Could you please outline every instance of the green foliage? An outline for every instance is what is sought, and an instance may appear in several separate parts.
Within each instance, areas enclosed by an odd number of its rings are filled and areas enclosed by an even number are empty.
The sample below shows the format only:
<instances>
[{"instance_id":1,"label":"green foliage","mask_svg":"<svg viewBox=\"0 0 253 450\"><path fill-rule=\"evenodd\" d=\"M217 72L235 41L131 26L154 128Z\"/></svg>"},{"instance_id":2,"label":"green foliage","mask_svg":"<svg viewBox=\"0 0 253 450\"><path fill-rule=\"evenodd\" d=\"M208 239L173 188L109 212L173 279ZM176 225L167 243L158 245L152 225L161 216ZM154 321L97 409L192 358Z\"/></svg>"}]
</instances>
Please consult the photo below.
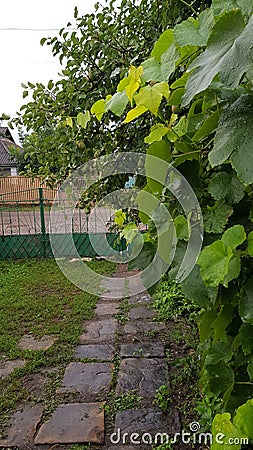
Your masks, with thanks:
<instances>
[{"instance_id":1,"label":"green foliage","mask_svg":"<svg viewBox=\"0 0 253 450\"><path fill-rule=\"evenodd\" d=\"M59 81L50 81L46 84L38 82L23 84L24 98L29 95L30 101L22 106L20 111L12 123L29 132L23 140L24 156L21 162L22 170L30 176L38 176L49 181L61 181L76 168L91 158L117 151L131 151L136 148L145 151L144 137L148 134L149 124L141 116L146 109L141 102L153 104L154 111L160 100L152 99L157 87L150 87L144 91L140 99L140 104L134 117L138 119L139 133L136 133L131 124L122 126L120 116L129 110L133 95L140 85L143 68L138 73L139 58L148 57L152 47L162 32L177 21L188 17L190 8L176 0L172 0L168 9L166 0L140 0L125 0L116 6L115 1L108 0L104 6L96 4L92 13L80 16L75 8L73 20L55 36L41 39L41 45L48 45L54 56L59 59L62 65L62 71ZM170 53L163 61L163 71L167 75ZM119 85L120 79L128 74L123 90ZM98 183L96 194L99 199L102 192ZM132 66L127 74L127 67ZM124 186L124 178L120 186ZM161 97L166 91L162 90Z\"/></svg>"},{"instance_id":2,"label":"green foliage","mask_svg":"<svg viewBox=\"0 0 253 450\"><path fill-rule=\"evenodd\" d=\"M242 77L252 65L253 60L252 53L250 49L252 42L253 21L251 18L246 27L240 9L235 9L221 16L216 22L208 39L207 48L200 56L195 59L188 69L189 71L193 70L186 85L186 93L183 100L183 104L187 105L196 95L209 87L215 76L219 73L222 83L232 89L237 87ZM240 58L238 61L238 54L240 54Z\"/></svg>"},{"instance_id":3,"label":"green foliage","mask_svg":"<svg viewBox=\"0 0 253 450\"><path fill-rule=\"evenodd\" d=\"M183 317L187 317L189 321L196 317L198 309L195 304L188 301L185 297L180 286L172 279L167 275L166 275L160 284L159 289L156 293L154 298L153 305L157 310L160 320L168 320L172 318Z\"/></svg>"},{"instance_id":4,"label":"green foliage","mask_svg":"<svg viewBox=\"0 0 253 450\"><path fill-rule=\"evenodd\" d=\"M227 229L220 240L217 240L210 245L205 247L199 257L198 263L200 267L201 275L207 286L217 286L220 284L228 285L228 283L239 276L241 266L240 259L235 249L246 240L246 235L243 226L239 225L234 225L236 226Z\"/></svg>"},{"instance_id":5,"label":"green foliage","mask_svg":"<svg viewBox=\"0 0 253 450\"><path fill-rule=\"evenodd\" d=\"M251 165L251 135L250 130L252 129L253 121L252 106L253 108L253 98L252 94L245 94L247 95L242 95L230 106L222 113L215 137L214 146L209 155L209 159L212 166L220 165L229 159L237 173L239 178L247 185L253 183L253 168ZM240 121L238 121L238 117L240 117Z\"/></svg>"},{"instance_id":6,"label":"green foliage","mask_svg":"<svg viewBox=\"0 0 253 450\"><path fill-rule=\"evenodd\" d=\"M127 115L127 121L134 120L138 129L138 116L144 114L143 119L150 123L150 133L146 134L147 154L156 145L165 147L169 140L168 158L184 175L194 188L202 208L205 232L203 249L198 260L198 265L182 284L182 292L202 308L199 320L201 360L202 364L201 381L206 397L214 398L223 414L214 418L213 429L226 429L228 437L250 435L251 429L242 432L241 425L236 428L237 419L233 418L253 395L253 318L252 301L253 295L252 272L253 268L252 193L253 172L251 152L253 80L252 64L253 32L252 4L246 0L229 0L222 2L214 0L212 6L165 31L156 42L150 57L139 66L140 80L131 97L131 109ZM171 273L175 273L184 252L183 240L187 240L187 221L182 215L182 208L163 187L149 179L152 167L148 167L146 192L150 192L169 209L176 226L177 236L181 239ZM135 268L143 269L152 258L157 244L157 236L147 218L140 214L140 218L149 224L150 241L146 241L143 256L135 260ZM172 286L167 282L168 291L165 296L160 293L156 301L160 305L163 317L168 317L171 312ZM157 205L155 200L148 210L151 218ZM147 201L144 194L139 196L140 209ZM245 410L253 417L248 405ZM166 91L165 95L160 89L161 84ZM124 77L119 84L124 87Z\"/></svg>"},{"instance_id":7,"label":"green foliage","mask_svg":"<svg viewBox=\"0 0 253 450\"><path fill-rule=\"evenodd\" d=\"M163 412L166 412L171 402L170 391L167 385L162 385L156 390L154 398L153 404L158 406Z\"/></svg>"}]
</instances>

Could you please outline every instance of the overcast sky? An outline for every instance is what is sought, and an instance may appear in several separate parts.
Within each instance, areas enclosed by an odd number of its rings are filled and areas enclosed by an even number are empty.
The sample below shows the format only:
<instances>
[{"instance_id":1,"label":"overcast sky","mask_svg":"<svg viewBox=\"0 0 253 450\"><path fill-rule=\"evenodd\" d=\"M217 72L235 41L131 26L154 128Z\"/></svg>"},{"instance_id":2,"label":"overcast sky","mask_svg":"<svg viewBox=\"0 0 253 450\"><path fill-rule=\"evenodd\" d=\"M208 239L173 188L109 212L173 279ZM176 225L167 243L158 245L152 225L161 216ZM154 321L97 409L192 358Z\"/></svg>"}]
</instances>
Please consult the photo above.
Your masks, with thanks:
<instances>
[{"instance_id":1,"label":"overcast sky","mask_svg":"<svg viewBox=\"0 0 253 450\"><path fill-rule=\"evenodd\" d=\"M60 66L57 59L52 57L49 46L40 46L40 39L44 37L57 35L57 31L42 31L49 29L59 29L65 26L69 22L74 22L73 13L76 5L80 15L93 11L93 7L97 0L45 0L41 1L29 0L15 0L5 1L1 0L0 27L0 51L1 59L0 82L0 114L5 113L13 116L23 103L21 82L26 83L27 81L44 83L52 79L57 79L57 74L60 70ZM21 29L39 29L39 31L27 31Z\"/></svg>"}]
</instances>

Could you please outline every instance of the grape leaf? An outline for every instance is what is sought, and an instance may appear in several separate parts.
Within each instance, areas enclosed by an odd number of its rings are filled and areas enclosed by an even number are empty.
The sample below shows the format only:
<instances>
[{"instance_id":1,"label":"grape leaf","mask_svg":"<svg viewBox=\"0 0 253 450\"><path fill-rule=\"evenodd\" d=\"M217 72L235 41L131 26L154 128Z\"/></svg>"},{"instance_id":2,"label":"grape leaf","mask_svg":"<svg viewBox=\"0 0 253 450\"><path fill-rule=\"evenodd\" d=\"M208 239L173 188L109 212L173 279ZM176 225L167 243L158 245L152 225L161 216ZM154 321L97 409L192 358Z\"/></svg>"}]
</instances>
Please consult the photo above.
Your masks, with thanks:
<instances>
[{"instance_id":1,"label":"grape leaf","mask_svg":"<svg viewBox=\"0 0 253 450\"><path fill-rule=\"evenodd\" d=\"M207 340L213 333L211 327L211 326L217 315L217 314L216 310L212 309L213 310L206 310L208 311L204 313L199 322L200 340L200 342L203 342Z\"/></svg>"},{"instance_id":2,"label":"grape leaf","mask_svg":"<svg viewBox=\"0 0 253 450\"><path fill-rule=\"evenodd\" d=\"M171 151L169 143L162 140L161 141L152 143L149 147L147 151L147 155L157 157L153 159L147 158L145 164L146 173L147 181L147 185L151 192L156 195L160 195L164 186L167 174L168 168L168 164L161 164L161 160L169 162L171 158Z\"/></svg>"},{"instance_id":3,"label":"grape leaf","mask_svg":"<svg viewBox=\"0 0 253 450\"><path fill-rule=\"evenodd\" d=\"M169 30L165 30L161 35L158 40L155 44L151 54L152 57L155 57L158 62L160 62L161 58L161 57L167 50L173 42L174 40L173 32L170 28Z\"/></svg>"},{"instance_id":4,"label":"grape leaf","mask_svg":"<svg viewBox=\"0 0 253 450\"><path fill-rule=\"evenodd\" d=\"M253 257L253 231L249 233L248 238L248 245L247 249L250 256Z\"/></svg>"},{"instance_id":5,"label":"grape leaf","mask_svg":"<svg viewBox=\"0 0 253 450\"><path fill-rule=\"evenodd\" d=\"M207 353L205 361L205 365L213 364L217 364L221 361L223 361L226 363L230 361L232 357L233 353L232 349L230 344L223 342L218 342L216 343L210 347Z\"/></svg>"},{"instance_id":6,"label":"grape leaf","mask_svg":"<svg viewBox=\"0 0 253 450\"><path fill-rule=\"evenodd\" d=\"M203 218L205 231L208 233L221 233L224 229L228 221L228 218L232 215L233 211L233 209L230 205L222 204L218 204L214 206L216 207L208 208L203 214Z\"/></svg>"},{"instance_id":7,"label":"grape leaf","mask_svg":"<svg viewBox=\"0 0 253 450\"><path fill-rule=\"evenodd\" d=\"M149 109L142 105L139 105L128 112L126 117L123 123L128 123L134 120L144 113L148 111L148 110Z\"/></svg>"},{"instance_id":8,"label":"grape leaf","mask_svg":"<svg viewBox=\"0 0 253 450\"><path fill-rule=\"evenodd\" d=\"M252 419L253 415L253 399L250 399L244 404L239 407L233 420L234 425L247 437L253 438L253 423Z\"/></svg>"},{"instance_id":9,"label":"grape leaf","mask_svg":"<svg viewBox=\"0 0 253 450\"><path fill-rule=\"evenodd\" d=\"M128 103L128 98L125 91L121 92L118 92L113 95L111 99L107 102L106 107L106 109L110 109L115 115L120 116L122 115Z\"/></svg>"},{"instance_id":10,"label":"grape leaf","mask_svg":"<svg viewBox=\"0 0 253 450\"><path fill-rule=\"evenodd\" d=\"M206 309L212 304L214 304L217 297L218 292L218 288L209 288L204 284L202 279L200 275L200 268L196 265L190 274L181 284L182 290L186 297L199 306ZM216 312L214 316L216 318Z\"/></svg>"},{"instance_id":11,"label":"grape leaf","mask_svg":"<svg viewBox=\"0 0 253 450\"><path fill-rule=\"evenodd\" d=\"M152 243L148 242L145 242L141 251L138 256L133 259L129 261L129 270L144 270L151 262L156 252L155 248Z\"/></svg>"},{"instance_id":12,"label":"grape leaf","mask_svg":"<svg viewBox=\"0 0 253 450\"><path fill-rule=\"evenodd\" d=\"M215 319L212 324L212 327L214 331L214 339L213 337L214 342L221 341L227 342L227 335L226 330L228 326L231 322L234 316L234 307L230 304L224 304L226 305L222 305L222 309L221 310Z\"/></svg>"},{"instance_id":13,"label":"grape leaf","mask_svg":"<svg viewBox=\"0 0 253 450\"><path fill-rule=\"evenodd\" d=\"M151 111L154 115L157 115L159 107L163 97L168 98L169 96L169 87L167 83L168 82L162 82L156 84L152 86L147 86L141 89L139 93L135 95L135 101L137 106L141 106L146 108Z\"/></svg>"},{"instance_id":14,"label":"grape leaf","mask_svg":"<svg viewBox=\"0 0 253 450\"><path fill-rule=\"evenodd\" d=\"M147 82L154 81L161 82L159 81L164 81L164 78L161 71L161 65L157 60L157 59L153 57L148 59L144 61L142 65L144 70L143 71L142 77L143 81Z\"/></svg>"},{"instance_id":15,"label":"grape leaf","mask_svg":"<svg viewBox=\"0 0 253 450\"><path fill-rule=\"evenodd\" d=\"M235 226L228 228L224 233L221 240L228 247L229 247L234 250L238 246L243 243L246 239L246 234L243 226L241 225L235 225Z\"/></svg>"},{"instance_id":16,"label":"grape leaf","mask_svg":"<svg viewBox=\"0 0 253 450\"><path fill-rule=\"evenodd\" d=\"M177 239L181 239L186 240L189 238L189 232L187 219L182 215L177 215L179 216L175 217L174 222L176 230L176 233Z\"/></svg>"},{"instance_id":17,"label":"grape leaf","mask_svg":"<svg viewBox=\"0 0 253 450\"><path fill-rule=\"evenodd\" d=\"M228 283L239 276L241 269L241 264L240 257L237 255L233 255L230 260L229 263L228 272L224 278L223 282L223 286L228 287Z\"/></svg>"},{"instance_id":18,"label":"grape leaf","mask_svg":"<svg viewBox=\"0 0 253 450\"><path fill-rule=\"evenodd\" d=\"M232 442L236 442L234 438L238 438L242 437L242 433L239 430L231 421L231 415L226 412L222 414L216 414L213 421L212 426L212 435L217 438L213 440L213 442L211 446L211 450L224 450L228 448L228 446L230 450L237 450L241 448L241 444L233 444ZM231 443L229 445L227 444L231 438Z\"/></svg>"},{"instance_id":19,"label":"grape leaf","mask_svg":"<svg viewBox=\"0 0 253 450\"><path fill-rule=\"evenodd\" d=\"M253 325L247 323L242 325L239 332L240 335L242 348L245 355L249 355L253 353Z\"/></svg>"},{"instance_id":20,"label":"grape leaf","mask_svg":"<svg viewBox=\"0 0 253 450\"><path fill-rule=\"evenodd\" d=\"M247 371L250 378L251 383L253 380L253 360L251 360L248 365L247 367Z\"/></svg>"},{"instance_id":21,"label":"grape leaf","mask_svg":"<svg viewBox=\"0 0 253 450\"><path fill-rule=\"evenodd\" d=\"M245 184L249 184L253 182L253 169L252 146L253 109L253 96L248 94L243 95L222 113L218 126L214 141L214 146L212 150L209 154L209 161L213 167L221 164L230 158L230 160L239 177Z\"/></svg>"},{"instance_id":22,"label":"grape leaf","mask_svg":"<svg viewBox=\"0 0 253 450\"><path fill-rule=\"evenodd\" d=\"M174 37L176 42L182 47L187 45L196 46L206 46L207 42L214 19L213 17L213 13L211 9L207 9L199 14L198 19L195 19L191 17L184 21L174 27Z\"/></svg>"},{"instance_id":23,"label":"grape leaf","mask_svg":"<svg viewBox=\"0 0 253 450\"><path fill-rule=\"evenodd\" d=\"M206 366L206 370L208 375L208 381L209 387L211 392L217 396L221 395L223 396L233 389L234 383L234 373L232 369L226 365L224 361L220 361L218 364Z\"/></svg>"},{"instance_id":24,"label":"grape leaf","mask_svg":"<svg viewBox=\"0 0 253 450\"><path fill-rule=\"evenodd\" d=\"M192 139L195 142L199 142L204 138L208 136L217 128L219 116L218 111L215 111L206 119L198 130L197 130Z\"/></svg>"},{"instance_id":25,"label":"grape leaf","mask_svg":"<svg viewBox=\"0 0 253 450\"><path fill-rule=\"evenodd\" d=\"M213 0L212 2L212 6L215 16L221 15L222 13L230 11L234 9L238 8L237 0L223 0L222 2L219 0Z\"/></svg>"},{"instance_id":26,"label":"grape leaf","mask_svg":"<svg viewBox=\"0 0 253 450\"><path fill-rule=\"evenodd\" d=\"M219 200L226 200L226 202L230 204L237 203L244 197L245 193L244 186L235 174L231 175L225 172L219 172L214 175L211 179L208 186L208 192L212 195L214 199Z\"/></svg>"},{"instance_id":27,"label":"grape leaf","mask_svg":"<svg viewBox=\"0 0 253 450\"><path fill-rule=\"evenodd\" d=\"M211 83L214 77L219 73L222 82L227 86L233 89L238 85L242 77L247 71L253 63L253 55L251 50L252 44L253 22L253 16L249 21L246 27L240 10L236 9L222 15L215 24L208 41L206 50L192 62L188 70L192 71L186 86L186 92L183 98L183 106L186 106L193 99L196 94L205 90Z\"/></svg>"},{"instance_id":28,"label":"grape leaf","mask_svg":"<svg viewBox=\"0 0 253 450\"><path fill-rule=\"evenodd\" d=\"M168 49L161 57L161 72L164 80L167 81L172 73L173 73L176 67L176 64L180 56L180 55L176 46L173 42Z\"/></svg>"},{"instance_id":29,"label":"grape leaf","mask_svg":"<svg viewBox=\"0 0 253 450\"><path fill-rule=\"evenodd\" d=\"M170 76L174 71L176 66L176 62L178 61L180 55L174 43L172 43L168 49L161 55L161 62L158 62L156 58L150 58L142 63L143 71L142 78L144 82L155 81L160 82L168 80Z\"/></svg>"},{"instance_id":30,"label":"grape leaf","mask_svg":"<svg viewBox=\"0 0 253 450\"><path fill-rule=\"evenodd\" d=\"M148 136L144 139L145 143L150 144L157 141L161 141L163 137L164 136L166 135L168 131L168 127L164 126L164 125L159 123L155 125L151 128L149 136Z\"/></svg>"},{"instance_id":31,"label":"grape leaf","mask_svg":"<svg viewBox=\"0 0 253 450\"><path fill-rule=\"evenodd\" d=\"M170 97L168 101L168 105L172 106L173 105L180 105L182 100L183 94L184 96L185 89L181 87L174 90Z\"/></svg>"},{"instance_id":32,"label":"grape leaf","mask_svg":"<svg viewBox=\"0 0 253 450\"><path fill-rule=\"evenodd\" d=\"M251 277L244 285L241 294L239 306L239 312L243 322L252 323L253 325L253 277Z\"/></svg>"},{"instance_id":33,"label":"grape leaf","mask_svg":"<svg viewBox=\"0 0 253 450\"><path fill-rule=\"evenodd\" d=\"M198 260L198 264L200 268L201 275L203 279L207 286L217 286L223 282L224 278L227 274L229 269L229 261L231 258L232 254L228 254L227 250L224 244L221 240L217 240L210 245L205 247L200 254Z\"/></svg>"}]
</instances>

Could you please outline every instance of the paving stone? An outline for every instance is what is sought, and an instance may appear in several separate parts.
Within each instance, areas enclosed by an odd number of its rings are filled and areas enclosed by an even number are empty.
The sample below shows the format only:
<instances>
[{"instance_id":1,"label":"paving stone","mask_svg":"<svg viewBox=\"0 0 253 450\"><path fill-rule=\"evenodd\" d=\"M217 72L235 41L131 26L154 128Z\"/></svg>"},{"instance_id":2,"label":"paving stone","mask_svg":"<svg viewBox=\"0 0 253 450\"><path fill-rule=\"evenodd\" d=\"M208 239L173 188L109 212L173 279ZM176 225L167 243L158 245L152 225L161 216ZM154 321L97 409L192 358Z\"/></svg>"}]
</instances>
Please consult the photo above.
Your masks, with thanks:
<instances>
[{"instance_id":1,"label":"paving stone","mask_svg":"<svg viewBox=\"0 0 253 450\"><path fill-rule=\"evenodd\" d=\"M36 431L36 429L41 419L43 410L43 406L35 406L27 405L14 413L8 428L9 429L5 430L6 436L0 439L0 448L6 448L14 446L20 448L24 445L28 444L32 441Z\"/></svg>"},{"instance_id":2,"label":"paving stone","mask_svg":"<svg viewBox=\"0 0 253 450\"><path fill-rule=\"evenodd\" d=\"M38 399L43 393L48 382L49 382L49 378L45 376L40 373L33 373L31 374L27 374L23 377L21 379L22 387L28 391L32 396Z\"/></svg>"},{"instance_id":3,"label":"paving stone","mask_svg":"<svg viewBox=\"0 0 253 450\"><path fill-rule=\"evenodd\" d=\"M121 361L116 388L116 395L118 396L130 391L136 390L138 395L140 395L146 398L153 398L156 390L162 385L169 385L169 381L168 368L165 360L158 359L134 358L128 358Z\"/></svg>"},{"instance_id":4,"label":"paving stone","mask_svg":"<svg viewBox=\"0 0 253 450\"><path fill-rule=\"evenodd\" d=\"M174 410L168 413L164 413L152 408L146 409L124 411L116 415L114 432L117 434L113 436L114 442L119 441L118 443L123 443L123 434L128 432L128 439L126 439L127 443L131 443L130 436L134 433L138 433L140 437L134 436L133 438L140 441L140 444L155 444L155 435L159 439L158 433L166 433L169 438L173 437L176 432L180 433L181 427L178 411ZM164 435L164 444L166 441Z\"/></svg>"},{"instance_id":5,"label":"paving stone","mask_svg":"<svg viewBox=\"0 0 253 450\"><path fill-rule=\"evenodd\" d=\"M155 331L153 332L158 332L162 331L166 329L166 325L162 323L152 322L148 322L134 321L132 322L128 322L124 327L124 332L127 334L131 334L135 335L149 333Z\"/></svg>"},{"instance_id":6,"label":"paving stone","mask_svg":"<svg viewBox=\"0 0 253 450\"><path fill-rule=\"evenodd\" d=\"M74 404L59 405L51 418L41 426L35 439L35 444L52 444L56 443L60 444L81 443L103 443L104 439L104 411L103 404L99 403L72 403Z\"/></svg>"},{"instance_id":7,"label":"paving stone","mask_svg":"<svg viewBox=\"0 0 253 450\"><path fill-rule=\"evenodd\" d=\"M89 344L85 345L80 345L76 347L75 352L75 357L77 358L84 359L82 358L97 359L106 361L111 361L113 358L115 352L115 348L113 345L107 344Z\"/></svg>"},{"instance_id":8,"label":"paving stone","mask_svg":"<svg viewBox=\"0 0 253 450\"><path fill-rule=\"evenodd\" d=\"M85 326L86 330L87 331L80 336L80 344L87 343L103 343L106 341L115 341L115 333L117 329L117 319L107 319L105 320L101 320L92 322Z\"/></svg>"},{"instance_id":9,"label":"paving stone","mask_svg":"<svg viewBox=\"0 0 253 450\"><path fill-rule=\"evenodd\" d=\"M139 307L135 307L131 308L128 314L129 318L134 320L137 319L143 319L152 318L156 317L157 314L156 313L153 309L141 306Z\"/></svg>"},{"instance_id":10,"label":"paving stone","mask_svg":"<svg viewBox=\"0 0 253 450\"><path fill-rule=\"evenodd\" d=\"M67 366L64 377L63 381L62 386L57 389L57 393L83 393L86 395L87 401L96 398L96 396L104 394L109 392L112 375L113 364L107 363L92 363L72 362Z\"/></svg>"},{"instance_id":11,"label":"paving stone","mask_svg":"<svg viewBox=\"0 0 253 450\"><path fill-rule=\"evenodd\" d=\"M54 336L44 336L40 339L36 339L33 335L23 335L19 343L19 347L24 350L46 350L50 348L54 343L56 339Z\"/></svg>"},{"instance_id":12,"label":"paving stone","mask_svg":"<svg viewBox=\"0 0 253 450\"><path fill-rule=\"evenodd\" d=\"M142 343L139 342L135 343L125 343L121 345L120 350L120 356L124 358L129 357L133 357L137 358L141 357L150 358L150 357L157 358L165 357L165 353L164 346L162 343Z\"/></svg>"},{"instance_id":13,"label":"paving stone","mask_svg":"<svg viewBox=\"0 0 253 450\"><path fill-rule=\"evenodd\" d=\"M119 307L118 303L99 303L101 304L97 304L95 311L96 316L104 316L108 315L113 316L113 315L118 313L118 309Z\"/></svg>"},{"instance_id":14,"label":"paving stone","mask_svg":"<svg viewBox=\"0 0 253 450\"><path fill-rule=\"evenodd\" d=\"M97 304L98 305L104 303L102 304L108 303L112 303L112 299L109 295L108 297L104 296L100 296L98 301ZM113 303L115 303L119 304L122 299L120 298L113 298Z\"/></svg>"},{"instance_id":15,"label":"paving stone","mask_svg":"<svg viewBox=\"0 0 253 450\"><path fill-rule=\"evenodd\" d=\"M0 364L0 379L2 379L6 377L14 371L14 369L24 367L26 363L25 361L20 359L15 359L17 360L3 360Z\"/></svg>"},{"instance_id":16,"label":"paving stone","mask_svg":"<svg viewBox=\"0 0 253 450\"><path fill-rule=\"evenodd\" d=\"M151 302L151 298L149 294L146 291L145 293L137 294L139 295L134 295L129 298L129 303L132 304L147 304Z\"/></svg>"}]
</instances>

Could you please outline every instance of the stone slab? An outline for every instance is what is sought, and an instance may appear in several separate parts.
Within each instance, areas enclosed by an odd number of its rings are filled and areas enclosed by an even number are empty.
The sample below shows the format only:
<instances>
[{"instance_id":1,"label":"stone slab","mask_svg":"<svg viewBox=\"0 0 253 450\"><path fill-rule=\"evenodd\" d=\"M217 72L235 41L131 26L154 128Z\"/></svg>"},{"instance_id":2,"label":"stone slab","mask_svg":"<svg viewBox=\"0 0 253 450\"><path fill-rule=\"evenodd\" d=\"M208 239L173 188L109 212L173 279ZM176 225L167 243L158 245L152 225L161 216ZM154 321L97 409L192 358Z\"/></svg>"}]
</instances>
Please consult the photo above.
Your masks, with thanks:
<instances>
[{"instance_id":1,"label":"stone slab","mask_svg":"<svg viewBox=\"0 0 253 450\"><path fill-rule=\"evenodd\" d=\"M139 342L135 343L126 343L121 345L120 350L120 356L124 358L133 357L138 358L142 357L149 358L153 357L154 358L158 358L165 357L165 352L164 345L161 343L142 343Z\"/></svg>"},{"instance_id":2,"label":"stone slab","mask_svg":"<svg viewBox=\"0 0 253 450\"><path fill-rule=\"evenodd\" d=\"M46 350L50 348L54 343L56 339L54 336L45 335L40 339L35 338L33 335L23 335L19 343L19 347L23 350Z\"/></svg>"},{"instance_id":3,"label":"stone slab","mask_svg":"<svg viewBox=\"0 0 253 450\"><path fill-rule=\"evenodd\" d=\"M121 361L118 377L116 388L116 396L135 390L137 394L146 398L153 398L157 389L162 385L169 385L169 377L167 364L165 360L158 359L134 358L128 358Z\"/></svg>"},{"instance_id":4,"label":"stone slab","mask_svg":"<svg viewBox=\"0 0 253 450\"><path fill-rule=\"evenodd\" d=\"M119 309L119 304L117 303L113 303L109 302L107 303L101 303L97 304L95 311L95 313L97 317L110 315L111 316L118 313Z\"/></svg>"},{"instance_id":5,"label":"stone slab","mask_svg":"<svg viewBox=\"0 0 253 450\"><path fill-rule=\"evenodd\" d=\"M30 395L34 398L38 399L43 393L49 380L49 378L45 376L40 373L30 373L32 374L27 374L21 378L22 387L29 392Z\"/></svg>"},{"instance_id":6,"label":"stone slab","mask_svg":"<svg viewBox=\"0 0 253 450\"><path fill-rule=\"evenodd\" d=\"M17 360L3 360L0 364L0 379L6 378L7 376L13 372L16 368L20 368L24 367L26 363L25 361L20 359L15 359Z\"/></svg>"},{"instance_id":7,"label":"stone slab","mask_svg":"<svg viewBox=\"0 0 253 450\"><path fill-rule=\"evenodd\" d=\"M98 396L108 393L110 388L110 384L112 376L113 364L107 363L93 363L71 362L66 368L62 386L57 389L57 393L80 393L85 394L87 400L94 399Z\"/></svg>"},{"instance_id":8,"label":"stone slab","mask_svg":"<svg viewBox=\"0 0 253 450\"><path fill-rule=\"evenodd\" d=\"M115 351L115 347L113 345L107 344L86 344L88 345L83 344L85 345L80 345L76 347L75 352L75 357L81 359L87 358L92 359L97 359L105 361L110 361L113 359Z\"/></svg>"},{"instance_id":9,"label":"stone slab","mask_svg":"<svg viewBox=\"0 0 253 450\"><path fill-rule=\"evenodd\" d=\"M151 302L151 298L149 294L146 292L144 293L143 293L131 296L128 301L129 301L130 304L147 304Z\"/></svg>"},{"instance_id":10,"label":"stone slab","mask_svg":"<svg viewBox=\"0 0 253 450\"><path fill-rule=\"evenodd\" d=\"M162 331L166 329L166 325L162 323L153 322L135 321L131 321L133 322L128 322L124 327L124 331L126 334L130 334L135 335L144 334L154 332L158 332Z\"/></svg>"},{"instance_id":11,"label":"stone slab","mask_svg":"<svg viewBox=\"0 0 253 450\"><path fill-rule=\"evenodd\" d=\"M28 405L14 413L8 428L5 431L6 436L4 438L0 438L0 447L3 448L16 447L20 448L27 445L27 448L30 448L28 444L33 440L37 427L42 417L43 410L43 406L34 406Z\"/></svg>"},{"instance_id":12,"label":"stone slab","mask_svg":"<svg viewBox=\"0 0 253 450\"><path fill-rule=\"evenodd\" d=\"M102 343L110 341L111 342L115 341L115 333L117 329L117 319L106 319L104 320L99 320L85 325L86 330L87 331L80 336L80 344L89 343Z\"/></svg>"},{"instance_id":13,"label":"stone slab","mask_svg":"<svg viewBox=\"0 0 253 450\"><path fill-rule=\"evenodd\" d=\"M139 433L139 438L135 435L135 443L137 439L140 441L140 445L144 444L155 444L154 440L157 433L166 433L170 439L176 432L180 433L181 429L181 425L178 411L175 410L165 413L152 408L146 408L148 409L132 410L127 410L116 414L115 427L114 432L117 434L114 436L115 442L120 439L119 445L122 442L123 434L128 432L128 438L126 443L131 443L130 436L133 433ZM144 435L145 432L151 435L152 442L150 443L150 436ZM167 443L165 439L163 443Z\"/></svg>"},{"instance_id":14,"label":"stone slab","mask_svg":"<svg viewBox=\"0 0 253 450\"><path fill-rule=\"evenodd\" d=\"M145 319L152 318L156 317L156 313L153 309L143 306L145 307L141 306L139 307L135 307L131 308L128 314L129 318L134 320L139 319Z\"/></svg>"},{"instance_id":15,"label":"stone slab","mask_svg":"<svg viewBox=\"0 0 253 450\"><path fill-rule=\"evenodd\" d=\"M72 403L74 404L59 405L50 419L41 426L35 439L35 444L54 444L89 443L104 443L104 409L102 403Z\"/></svg>"}]
</instances>

